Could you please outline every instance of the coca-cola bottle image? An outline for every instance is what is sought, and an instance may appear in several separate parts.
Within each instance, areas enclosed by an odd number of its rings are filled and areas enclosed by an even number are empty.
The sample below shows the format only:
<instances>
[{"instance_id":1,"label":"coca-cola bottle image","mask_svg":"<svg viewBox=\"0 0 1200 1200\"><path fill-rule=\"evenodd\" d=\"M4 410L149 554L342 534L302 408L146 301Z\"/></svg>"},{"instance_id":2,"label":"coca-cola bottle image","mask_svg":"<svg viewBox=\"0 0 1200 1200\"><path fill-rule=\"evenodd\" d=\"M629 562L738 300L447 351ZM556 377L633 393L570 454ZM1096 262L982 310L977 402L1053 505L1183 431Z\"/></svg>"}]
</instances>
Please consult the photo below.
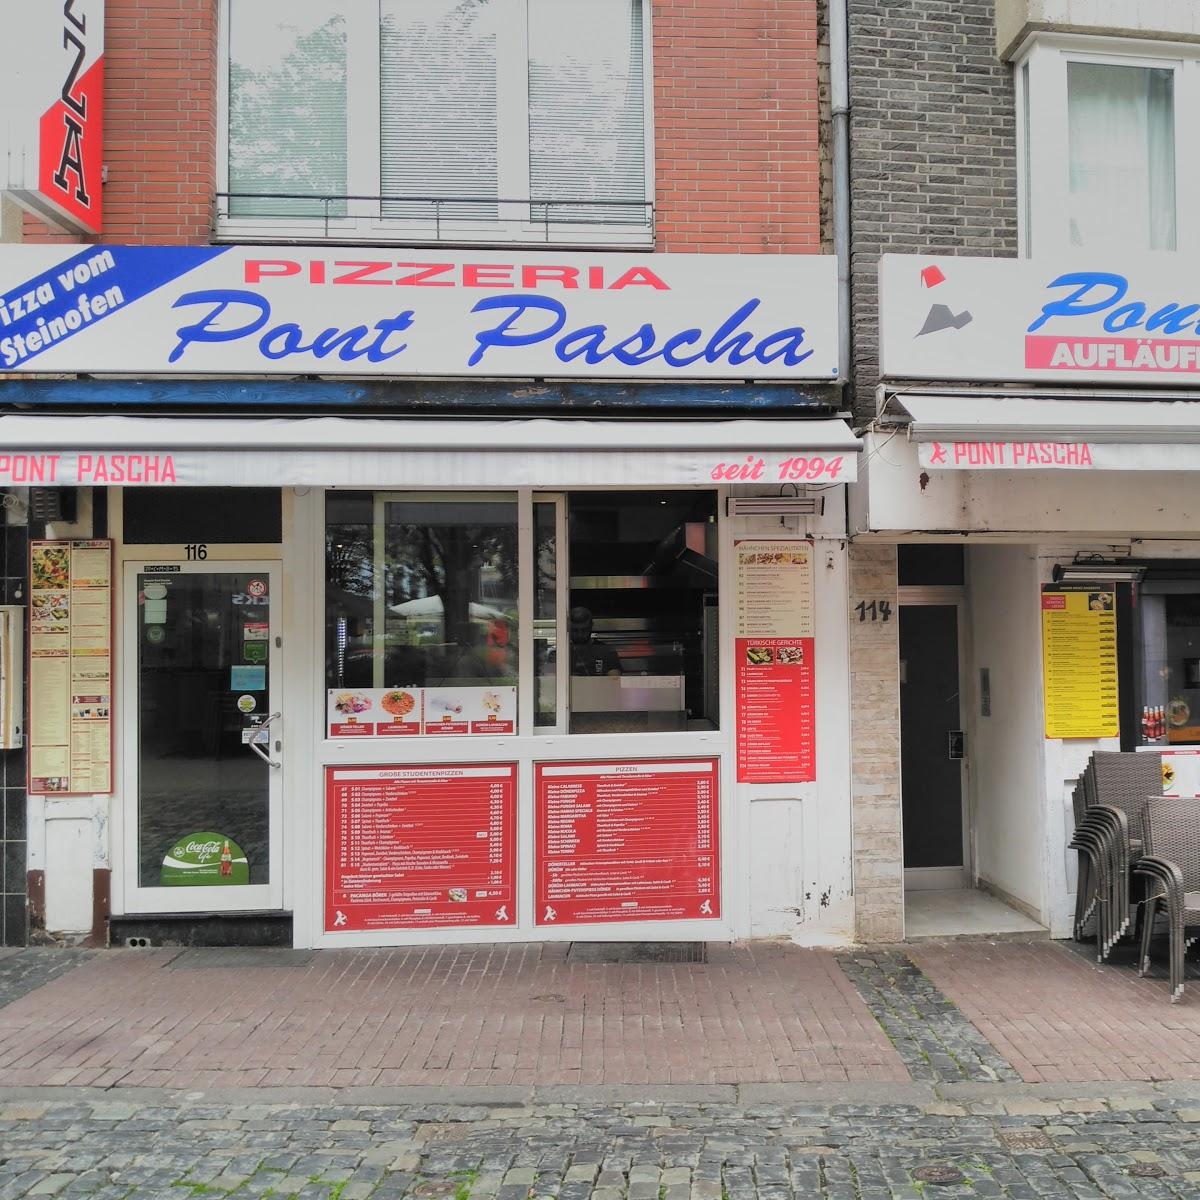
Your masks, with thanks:
<instances>
[{"instance_id":1,"label":"coca-cola bottle image","mask_svg":"<svg viewBox=\"0 0 1200 1200\"><path fill-rule=\"evenodd\" d=\"M232 875L232 858L230 846L228 839L225 839L221 853L220 862L220 875L224 878Z\"/></svg>"}]
</instances>

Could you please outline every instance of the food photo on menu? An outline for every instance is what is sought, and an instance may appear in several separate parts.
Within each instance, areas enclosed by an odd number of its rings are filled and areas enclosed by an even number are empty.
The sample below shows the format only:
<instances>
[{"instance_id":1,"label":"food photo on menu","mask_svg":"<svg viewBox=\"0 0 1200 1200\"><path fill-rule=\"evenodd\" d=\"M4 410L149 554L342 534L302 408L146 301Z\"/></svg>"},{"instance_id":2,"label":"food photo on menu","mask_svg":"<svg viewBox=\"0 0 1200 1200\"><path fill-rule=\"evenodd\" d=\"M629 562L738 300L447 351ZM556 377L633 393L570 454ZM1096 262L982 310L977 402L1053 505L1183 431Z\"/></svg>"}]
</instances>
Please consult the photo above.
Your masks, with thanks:
<instances>
[{"instance_id":1,"label":"food photo on menu","mask_svg":"<svg viewBox=\"0 0 1200 1200\"><path fill-rule=\"evenodd\" d=\"M394 689L384 693L379 706L391 716L397 718L404 718L412 714L416 706L416 699L410 691L399 689Z\"/></svg>"}]
</instances>

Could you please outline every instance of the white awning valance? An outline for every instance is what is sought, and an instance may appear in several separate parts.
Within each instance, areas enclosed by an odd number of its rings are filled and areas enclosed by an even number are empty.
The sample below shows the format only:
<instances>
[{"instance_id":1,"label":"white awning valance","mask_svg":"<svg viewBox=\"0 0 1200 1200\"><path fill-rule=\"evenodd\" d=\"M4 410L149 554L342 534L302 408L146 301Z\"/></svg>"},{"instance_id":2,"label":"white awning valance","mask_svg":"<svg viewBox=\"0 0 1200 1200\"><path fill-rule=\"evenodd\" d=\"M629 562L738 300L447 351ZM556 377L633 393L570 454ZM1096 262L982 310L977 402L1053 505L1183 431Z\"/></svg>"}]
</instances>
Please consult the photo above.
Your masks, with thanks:
<instances>
[{"instance_id":1,"label":"white awning valance","mask_svg":"<svg viewBox=\"0 0 1200 1200\"><path fill-rule=\"evenodd\" d=\"M344 418L234 418L0 415L0 485L91 485L453 487L677 486L722 483L840 483L854 480L860 443L843 420L646 422L540 419L496 421Z\"/></svg>"},{"instance_id":2,"label":"white awning valance","mask_svg":"<svg viewBox=\"0 0 1200 1200\"><path fill-rule=\"evenodd\" d=\"M1155 400L1074 400L1013 396L969 396L951 394L905 393L891 400L911 418L907 435L917 443L920 466L932 469L987 470L1125 470L1154 471L1200 470L1200 402Z\"/></svg>"}]
</instances>

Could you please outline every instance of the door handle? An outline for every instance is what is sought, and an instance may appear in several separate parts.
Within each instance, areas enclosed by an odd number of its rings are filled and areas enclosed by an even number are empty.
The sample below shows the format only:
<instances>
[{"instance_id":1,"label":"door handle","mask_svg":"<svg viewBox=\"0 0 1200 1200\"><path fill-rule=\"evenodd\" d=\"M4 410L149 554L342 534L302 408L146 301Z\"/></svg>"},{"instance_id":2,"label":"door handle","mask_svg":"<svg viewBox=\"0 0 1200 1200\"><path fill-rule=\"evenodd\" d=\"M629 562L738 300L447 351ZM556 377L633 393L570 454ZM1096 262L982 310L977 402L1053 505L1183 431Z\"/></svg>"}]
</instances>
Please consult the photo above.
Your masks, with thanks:
<instances>
[{"instance_id":1,"label":"door handle","mask_svg":"<svg viewBox=\"0 0 1200 1200\"><path fill-rule=\"evenodd\" d=\"M271 759L270 755L261 749L257 741L253 740L248 743L251 750L269 766L273 769L281 769L282 764ZM272 723L281 716L281 712L277 711L269 715L255 730L255 735L261 731L269 729Z\"/></svg>"}]
</instances>

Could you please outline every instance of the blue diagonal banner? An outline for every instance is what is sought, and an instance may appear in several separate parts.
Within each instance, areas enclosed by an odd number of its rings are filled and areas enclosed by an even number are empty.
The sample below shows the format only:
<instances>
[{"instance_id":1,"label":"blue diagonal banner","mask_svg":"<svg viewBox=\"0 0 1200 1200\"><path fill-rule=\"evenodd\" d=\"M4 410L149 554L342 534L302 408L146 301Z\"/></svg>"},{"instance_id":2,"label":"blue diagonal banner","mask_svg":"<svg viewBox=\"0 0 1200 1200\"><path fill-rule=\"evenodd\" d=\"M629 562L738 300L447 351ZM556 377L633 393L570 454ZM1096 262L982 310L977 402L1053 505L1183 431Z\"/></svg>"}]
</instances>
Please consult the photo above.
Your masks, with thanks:
<instances>
[{"instance_id":1,"label":"blue diagonal banner","mask_svg":"<svg viewBox=\"0 0 1200 1200\"><path fill-rule=\"evenodd\" d=\"M0 370L24 369L32 359L162 287L211 261L230 248L214 247L93 245L81 249L77 254L16 285L7 286L0 300Z\"/></svg>"}]
</instances>

